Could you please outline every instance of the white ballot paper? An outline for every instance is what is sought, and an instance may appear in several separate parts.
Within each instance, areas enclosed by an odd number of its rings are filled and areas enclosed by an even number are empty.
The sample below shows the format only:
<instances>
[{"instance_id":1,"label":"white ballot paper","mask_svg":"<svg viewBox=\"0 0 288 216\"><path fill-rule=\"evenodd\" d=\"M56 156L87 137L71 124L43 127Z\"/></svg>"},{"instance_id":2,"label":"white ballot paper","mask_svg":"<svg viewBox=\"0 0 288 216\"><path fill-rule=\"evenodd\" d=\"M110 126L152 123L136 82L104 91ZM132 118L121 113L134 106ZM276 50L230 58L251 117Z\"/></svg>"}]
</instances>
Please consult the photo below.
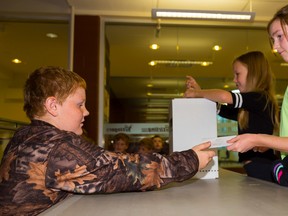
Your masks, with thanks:
<instances>
[{"instance_id":1,"label":"white ballot paper","mask_svg":"<svg viewBox=\"0 0 288 216\"><path fill-rule=\"evenodd\" d=\"M211 148L217 148L226 147L231 144L227 143L227 141L235 137L235 135L232 136L228 136L218 137L214 139L206 140L204 141L210 141L211 143L210 149Z\"/></svg>"}]
</instances>

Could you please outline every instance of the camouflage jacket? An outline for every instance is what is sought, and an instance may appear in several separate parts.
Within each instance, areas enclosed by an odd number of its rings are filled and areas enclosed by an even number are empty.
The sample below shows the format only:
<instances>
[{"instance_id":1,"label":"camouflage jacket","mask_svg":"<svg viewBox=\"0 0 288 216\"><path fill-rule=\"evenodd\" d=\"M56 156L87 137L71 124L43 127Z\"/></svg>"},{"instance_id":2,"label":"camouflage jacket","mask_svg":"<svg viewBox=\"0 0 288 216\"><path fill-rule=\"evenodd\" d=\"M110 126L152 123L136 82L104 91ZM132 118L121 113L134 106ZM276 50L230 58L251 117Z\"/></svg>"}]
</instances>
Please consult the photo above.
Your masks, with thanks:
<instances>
[{"instance_id":1,"label":"camouflage jacket","mask_svg":"<svg viewBox=\"0 0 288 216\"><path fill-rule=\"evenodd\" d=\"M118 154L104 150L104 149L71 132L62 131L51 125L45 122L37 120L33 120L30 125L22 127L17 131L5 150L0 169L0 215L36 215L72 194L110 193L121 192L153 190L173 181L182 181L191 178L198 170L199 161L197 156L193 150L189 150L181 152L176 152L164 157L159 154Z\"/></svg>"}]
</instances>

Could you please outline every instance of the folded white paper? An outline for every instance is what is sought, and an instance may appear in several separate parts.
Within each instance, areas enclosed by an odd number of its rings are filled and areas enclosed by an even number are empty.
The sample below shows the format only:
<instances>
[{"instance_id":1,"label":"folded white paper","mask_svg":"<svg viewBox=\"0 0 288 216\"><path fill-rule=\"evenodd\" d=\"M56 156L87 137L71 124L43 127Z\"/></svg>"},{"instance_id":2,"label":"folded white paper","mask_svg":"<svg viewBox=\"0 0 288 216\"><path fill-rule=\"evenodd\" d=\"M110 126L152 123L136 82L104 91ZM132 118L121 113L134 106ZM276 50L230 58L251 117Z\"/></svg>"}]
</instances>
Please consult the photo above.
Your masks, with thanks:
<instances>
[{"instance_id":1,"label":"folded white paper","mask_svg":"<svg viewBox=\"0 0 288 216\"><path fill-rule=\"evenodd\" d=\"M232 136L228 136L218 137L214 139L209 139L211 140L207 139L206 141L210 141L211 143L210 149L211 148L217 148L226 147L231 144L227 143L227 141L235 137L235 135Z\"/></svg>"}]
</instances>

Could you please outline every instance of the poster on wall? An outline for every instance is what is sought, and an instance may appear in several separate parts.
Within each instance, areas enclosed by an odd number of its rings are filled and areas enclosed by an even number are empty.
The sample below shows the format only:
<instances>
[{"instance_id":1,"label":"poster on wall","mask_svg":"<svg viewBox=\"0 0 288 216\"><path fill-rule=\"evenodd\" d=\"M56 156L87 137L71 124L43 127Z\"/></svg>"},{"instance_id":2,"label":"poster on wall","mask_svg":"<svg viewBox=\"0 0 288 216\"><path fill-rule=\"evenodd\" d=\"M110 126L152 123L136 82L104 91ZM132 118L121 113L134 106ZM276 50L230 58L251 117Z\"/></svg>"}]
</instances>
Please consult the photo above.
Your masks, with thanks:
<instances>
[{"instance_id":1,"label":"poster on wall","mask_svg":"<svg viewBox=\"0 0 288 216\"><path fill-rule=\"evenodd\" d=\"M128 134L139 134L148 135L159 134L168 135L169 131L169 124L167 123L109 123L104 125L104 133L107 134L125 133Z\"/></svg>"},{"instance_id":2,"label":"poster on wall","mask_svg":"<svg viewBox=\"0 0 288 216\"><path fill-rule=\"evenodd\" d=\"M110 150L112 149L111 145L113 141L113 138L116 134L123 133L127 134L130 138L130 143L129 152L133 153L137 152L138 146L140 140L146 137L152 137L156 135L158 135L162 137L164 143L168 146L167 148L169 149L169 124L167 123L108 123L104 125L104 137L105 141L104 148Z\"/></svg>"}]
</instances>

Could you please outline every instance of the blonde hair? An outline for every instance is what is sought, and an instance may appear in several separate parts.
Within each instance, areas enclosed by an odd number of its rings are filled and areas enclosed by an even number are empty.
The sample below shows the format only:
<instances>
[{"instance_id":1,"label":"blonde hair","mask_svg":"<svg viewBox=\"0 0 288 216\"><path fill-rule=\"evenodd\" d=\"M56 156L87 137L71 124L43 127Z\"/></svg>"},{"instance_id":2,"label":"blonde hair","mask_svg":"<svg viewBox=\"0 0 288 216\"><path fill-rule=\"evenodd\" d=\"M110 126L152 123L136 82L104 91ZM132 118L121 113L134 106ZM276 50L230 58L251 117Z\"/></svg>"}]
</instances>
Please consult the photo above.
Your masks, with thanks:
<instances>
[{"instance_id":1,"label":"blonde hair","mask_svg":"<svg viewBox=\"0 0 288 216\"><path fill-rule=\"evenodd\" d=\"M233 63L237 61L247 66L248 73L246 79L247 89L248 91L259 92L263 93L263 95L267 100L266 106L264 108L265 110L270 103L271 103L270 117L274 126L274 130L277 131L279 126L279 110L277 101L275 97L275 79L274 75L271 70L270 66L267 59L263 53L259 51L253 51L242 55L235 59ZM249 112L241 108L238 115L238 122L241 129L244 129L248 127L249 117Z\"/></svg>"},{"instance_id":2,"label":"blonde hair","mask_svg":"<svg viewBox=\"0 0 288 216\"><path fill-rule=\"evenodd\" d=\"M281 25L281 27L286 38L287 38L287 31L286 27L288 24L288 5L287 5L283 7L276 12L273 17L269 22L267 26L267 30L269 34L270 28L272 24L275 20L279 20ZM271 41L270 39L270 44L272 45Z\"/></svg>"}]
</instances>

